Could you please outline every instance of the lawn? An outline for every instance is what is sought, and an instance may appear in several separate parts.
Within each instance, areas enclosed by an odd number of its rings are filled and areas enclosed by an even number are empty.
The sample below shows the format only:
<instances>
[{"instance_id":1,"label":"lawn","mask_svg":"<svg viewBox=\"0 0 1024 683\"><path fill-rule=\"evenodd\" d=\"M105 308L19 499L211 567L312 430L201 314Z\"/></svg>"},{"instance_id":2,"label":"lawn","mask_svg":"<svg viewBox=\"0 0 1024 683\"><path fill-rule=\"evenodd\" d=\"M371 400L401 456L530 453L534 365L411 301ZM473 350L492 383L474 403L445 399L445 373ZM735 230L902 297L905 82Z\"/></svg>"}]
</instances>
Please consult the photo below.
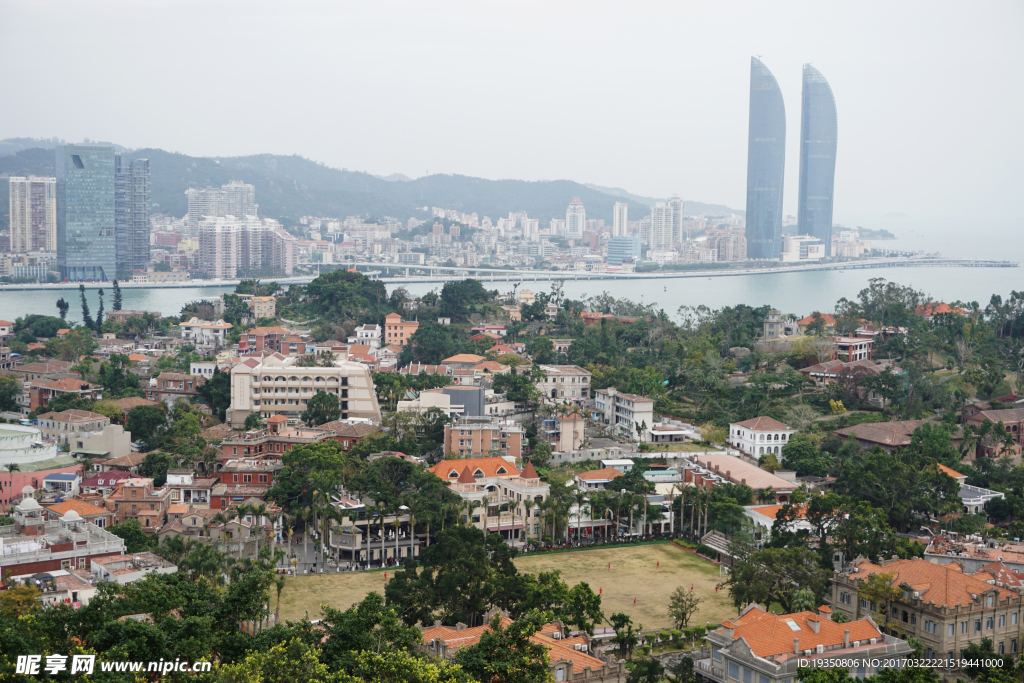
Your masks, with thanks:
<instances>
[{"instance_id":1,"label":"lawn","mask_svg":"<svg viewBox=\"0 0 1024 683\"><path fill-rule=\"evenodd\" d=\"M669 543L532 555L516 559L519 571L533 573L558 569L569 584L586 581L595 592L602 591L602 605L606 615L623 611L646 629L672 626L667 611L669 595L677 587L693 588L706 599L690 624L717 623L736 616L736 611L724 589L716 594L714 587L720 580L718 567ZM384 572L356 572L338 574L289 578L281 599L281 614L284 619L301 619L308 609L311 620L318 617L321 602L343 610L359 601L372 589L384 594Z\"/></svg>"}]
</instances>

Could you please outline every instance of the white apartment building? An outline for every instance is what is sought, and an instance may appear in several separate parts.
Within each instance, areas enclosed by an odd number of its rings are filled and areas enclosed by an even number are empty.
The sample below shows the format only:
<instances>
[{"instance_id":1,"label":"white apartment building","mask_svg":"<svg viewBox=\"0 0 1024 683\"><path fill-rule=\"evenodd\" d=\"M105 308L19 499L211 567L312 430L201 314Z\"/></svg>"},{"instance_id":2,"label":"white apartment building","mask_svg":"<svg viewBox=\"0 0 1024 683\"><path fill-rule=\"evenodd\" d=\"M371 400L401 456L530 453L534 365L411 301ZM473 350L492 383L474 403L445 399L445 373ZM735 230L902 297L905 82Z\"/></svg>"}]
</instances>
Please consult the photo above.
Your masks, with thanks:
<instances>
[{"instance_id":1,"label":"white apartment building","mask_svg":"<svg viewBox=\"0 0 1024 683\"><path fill-rule=\"evenodd\" d=\"M581 238L585 228L586 216L586 212L584 206L579 198L574 198L568 207L566 212L565 227L566 237L570 239L577 239Z\"/></svg>"},{"instance_id":2,"label":"white apartment building","mask_svg":"<svg viewBox=\"0 0 1024 683\"><path fill-rule=\"evenodd\" d=\"M537 382L536 387L546 402L586 401L590 396L591 372L574 365L541 365L540 368L544 374L544 378Z\"/></svg>"},{"instance_id":3,"label":"white apartment building","mask_svg":"<svg viewBox=\"0 0 1024 683\"><path fill-rule=\"evenodd\" d=\"M9 177L9 183L11 252L56 251L56 178L31 176L27 177Z\"/></svg>"},{"instance_id":4,"label":"white apartment building","mask_svg":"<svg viewBox=\"0 0 1024 683\"><path fill-rule=\"evenodd\" d=\"M631 439L645 442L651 440L651 430L655 423L653 399L619 391L613 387L594 390L594 407L592 413L593 419L604 424L617 426L621 434ZM640 433L637 432L637 425L640 425Z\"/></svg>"},{"instance_id":5,"label":"white apartment building","mask_svg":"<svg viewBox=\"0 0 1024 683\"><path fill-rule=\"evenodd\" d=\"M367 345L374 349L379 349L381 345L382 333L382 326L375 324L365 324L354 329L355 335L347 338L348 344L354 344Z\"/></svg>"},{"instance_id":6,"label":"white apartment building","mask_svg":"<svg viewBox=\"0 0 1024 683\"><path fill-rule=\"evenodd\" d=\"M818 238L807 235L786 234L782 236L782 248L780 254L780 260L784 262L816 261L820 260L826 256L824 243Z\"/></svg>"},{"instance_id":7,"label":"white apartment building","mask_svg":"<svg viewBox=\"0 0 1024 683\"><path fill-rule=\"evenodd\" d=\"M221 320L213 321L204 321L194 317L187 322L180 325L181 338L192 341L197 348L207 349L222 348L225 344L227 332L234 326Z\"/></svg>"},{"instance_id":8,"label":"white apartment building","mask_svg":"<svg viewBox=\"0 0 1024 683\"><path fill-rule=\"evenodd\" d=\"M297 238L283 230L279 222L254 216L239 218L230 216L202 217L198 224L199 248L199 268L212 278L231 279L237 277L240 269L251 269L272 268L287 276L292 274L296 262Z\"/></svg>"},{"instance_id":9,"label":"white apartment building","mask_svg":"<svg viewBox=\"0 0 1024 683\"><path fill-rule=\"evenodd\" d=\"M625 236L628 232L628 203L620 202L615 202L613 209L613 216L612 237L616 237Z\"/></svg>"},{"instance_id":10,"label":"white apartment building","mask_svg":"<svg viewBox=\"0 0 1024 683\"><path fill-rule=\"evenodd\" d=\"M741 422L730 424L728 444L751 457L759 459L763 454L773 454L780 458L782 449L797 430L791 428L787 425L769 417L762 416Z\"/></svg>"},{"instance_id":11,"label":"white apartment building","mask_svg":"<svg viewBox=\"0 0 1024 683\"><path fill-rule=\"evenodd\" d=\"M684 225L683 212L683 201L679 195L675 194L668 199L666 203L668 207L672 210L672 226L673 240L683 244L686 240L686 233Z\"/></svg>"},{"instance_id":12,"label":"white apartment building","mask_svg":"<svg viewBox=\"0 0 1024 683\"><path fill-rule=\"evenodd\" d=\"M381 417L369 367L357 362L336 360L334 367L301 367L296 365L298 358L276 353L261 359L249 358L231 369L231 407L228 412L228 421L236 428L242 425L248 413L258 412L266 419L280 414L291 419L300 419L309 399L321 390L334 395L339 399L341 412L340 419L363 418L379 425Z\"/></svg>"}]
</instances>

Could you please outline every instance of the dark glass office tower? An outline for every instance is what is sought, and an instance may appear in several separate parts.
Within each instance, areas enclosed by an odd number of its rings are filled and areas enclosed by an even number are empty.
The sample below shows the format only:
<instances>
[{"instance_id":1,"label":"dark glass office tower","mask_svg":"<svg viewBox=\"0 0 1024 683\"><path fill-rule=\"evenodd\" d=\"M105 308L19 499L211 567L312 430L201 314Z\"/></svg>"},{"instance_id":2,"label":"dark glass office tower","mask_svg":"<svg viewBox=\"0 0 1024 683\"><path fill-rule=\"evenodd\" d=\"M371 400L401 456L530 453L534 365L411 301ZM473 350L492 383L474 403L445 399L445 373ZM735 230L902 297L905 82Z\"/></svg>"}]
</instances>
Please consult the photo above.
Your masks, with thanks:
<instances>
[{"instance_id":1,"label":"dark glass office tower","mask_svg":"<svg viewBox=\"0 0 1024 683\"><path fill-rule=\"evenodd\" d=\"M752 57L751 63L746 220L747 255L752 259L779 259L782 220L786 122L783 98L776 79L759 59Z\"/></svg>"},{"instance_id":2,"label":"dark glass office tower","mask_svg":"<svg viewBox=\"0 0 1024 683\"><path fill-rule=\"evenodd\" d=\"M58 263L63 277L71 281L90 280L112 280L116 275L115 155L113 146L80 144L56 146L57 208L57 241Z\"/></svg>"},{"instance_id":3,"label":"dark glass office tower","mask_svg":"<svg viewBox=\"0 0 1024 683\"><path fill-rule=\"evenodd\" d=\"M116 217L117 271L123 279L131 279L131 270L144 270L150 258L149 225L149 210L150 180L148 159L137 159L125 165L119 153L115 158L116 198L115 204Z\"/></svg>"},{"instance_id":4,"label":"dark glass office tower","mask_svg":"<svg viewBox=\"0 0 1024 683\"><path fill-rule=\"evenodd\" d=\"M831 88L821 73L809 64L804 64L803 70L798 221L798 233L819 238L825 246L825 256L831 255L832 219L833 209L835 164L837 144L837 109Z\"/></svg>"}]
</instances>

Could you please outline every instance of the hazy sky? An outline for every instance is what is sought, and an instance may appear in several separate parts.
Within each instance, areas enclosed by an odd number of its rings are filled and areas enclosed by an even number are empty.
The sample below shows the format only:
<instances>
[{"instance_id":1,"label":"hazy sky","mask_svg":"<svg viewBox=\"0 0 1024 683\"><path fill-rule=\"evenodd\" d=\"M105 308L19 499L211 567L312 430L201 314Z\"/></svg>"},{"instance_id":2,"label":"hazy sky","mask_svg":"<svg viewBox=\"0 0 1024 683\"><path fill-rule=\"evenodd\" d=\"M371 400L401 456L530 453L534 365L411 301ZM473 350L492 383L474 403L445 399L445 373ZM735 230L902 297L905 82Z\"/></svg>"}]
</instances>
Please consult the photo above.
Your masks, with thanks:
<instances>
[{"instance_id":1,"label":"hazy sky","mask_svg":"<svg viewBox=\"0 0 1024 683\"><path fill-rule=\"evenodd\" d=\"M33 136L103 139L134 147L154 146L195 155L298 154L335 166L381 174L459 173L490 178L574 179L661 197L678 191L686 198L744 208L750 55L760 55L783 88L787 113L786 213L796 214L801 64L811 62L827 77L837 100L839 123L835 221L868 224L893 211L919 219L971 220L1024 228L1019 198L1024 179L1024 2L657 2L264 2L57 2L0 0L0 137Z\"/></svg>"}]
</instances>

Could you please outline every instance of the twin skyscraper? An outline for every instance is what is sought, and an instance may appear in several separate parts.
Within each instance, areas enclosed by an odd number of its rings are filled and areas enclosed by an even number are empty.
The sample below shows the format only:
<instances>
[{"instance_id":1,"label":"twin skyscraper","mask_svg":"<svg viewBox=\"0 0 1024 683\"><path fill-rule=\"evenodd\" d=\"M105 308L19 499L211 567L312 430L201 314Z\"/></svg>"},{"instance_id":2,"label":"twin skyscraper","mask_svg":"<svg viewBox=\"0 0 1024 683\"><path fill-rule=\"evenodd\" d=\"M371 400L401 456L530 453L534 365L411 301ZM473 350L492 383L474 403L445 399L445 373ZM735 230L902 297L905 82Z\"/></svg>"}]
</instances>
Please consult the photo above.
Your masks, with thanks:
<instances>
[{"instance_id":1,"label":"twin skyscraper","mask_svg":"<svg viewBox=\"0 0 1024 683\"><path fill-rule=\"evenodd\" d=\"M780 255L783 211L786 121L783 97L777 81L771 72L759 59L752 57L751 66L747 183L746 228L748 259L778 259ZM826 257L831 253L832 220L837 132L837 111L831 88L821 73L809 64L803 66L801 117L799 192L797 233L821 239Z\"/></svg>"}]
</instances>

